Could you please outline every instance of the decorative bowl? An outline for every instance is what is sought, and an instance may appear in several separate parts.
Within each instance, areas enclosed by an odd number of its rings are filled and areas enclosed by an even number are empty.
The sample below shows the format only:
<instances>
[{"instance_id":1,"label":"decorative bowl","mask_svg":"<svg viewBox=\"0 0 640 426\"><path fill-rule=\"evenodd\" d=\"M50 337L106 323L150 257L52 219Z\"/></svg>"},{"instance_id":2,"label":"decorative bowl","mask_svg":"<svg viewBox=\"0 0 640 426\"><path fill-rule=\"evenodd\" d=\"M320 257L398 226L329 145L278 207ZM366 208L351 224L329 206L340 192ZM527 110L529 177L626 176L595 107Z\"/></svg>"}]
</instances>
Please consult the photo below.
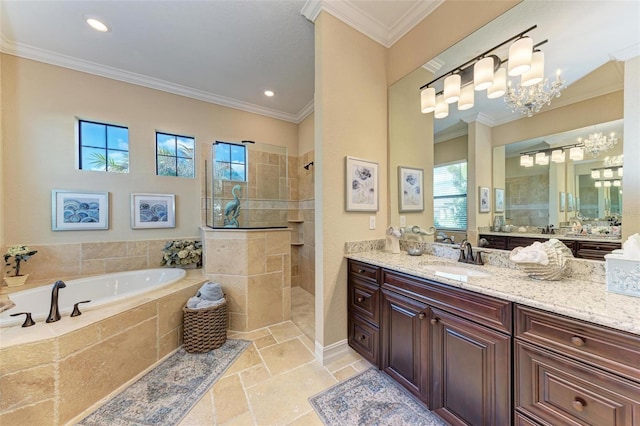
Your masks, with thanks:
<instances>
[{"instance_id":1,"label":"decorative bowl","mask_svg":"<svg viewBox=\"0 0 640 426\"><path fill-rule=\"evenodd\" d=\"M408 254L412 256L418 256L422 255L422 249L418 247L412 247L414 248L409 248L407 251Z\"/></svg>"}]
</instances>

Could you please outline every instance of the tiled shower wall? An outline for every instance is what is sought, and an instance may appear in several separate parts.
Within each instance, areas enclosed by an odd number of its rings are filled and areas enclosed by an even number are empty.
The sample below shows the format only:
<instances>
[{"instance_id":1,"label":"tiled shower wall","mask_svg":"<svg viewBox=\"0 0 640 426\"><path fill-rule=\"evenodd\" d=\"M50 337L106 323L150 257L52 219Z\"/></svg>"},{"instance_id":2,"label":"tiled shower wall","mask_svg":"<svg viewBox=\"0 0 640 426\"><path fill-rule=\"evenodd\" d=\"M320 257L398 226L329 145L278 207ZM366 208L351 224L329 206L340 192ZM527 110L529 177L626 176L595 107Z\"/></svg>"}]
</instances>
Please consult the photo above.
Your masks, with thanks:
<instances>
[{"instance_id":1,"label":"tiled shower wall","mask_svg":"<svg viewBox=\"0 0 640 426\"><path fill-rule=\"evenodd\" d=\"M506 180L505 219L507 219L509 224L520 226L526 226L543 227L549 224L549 177L547 173L546 175L539 175L510 178Z\"/></svg>"},{"instance_id":2,"label":"tiled shower wall","mask_svg":"<svg viewBox=\"0 0 640 426\"><path fill-rule=\"evenodd\" d=\"M300 235L298 240L302 245L292 247L292 258L297 257L296 267L292 271L292 286L296 282L299 286L311 294L315 294L315 222L314 175L314 165L310 166L308 170L302 167L314 161L314 151L310 151L297 158L299 163L297 170L297 196L298 214L297 218L302 221L297 225ZM293 279L293 273L297 274L296 280ZM294 234L291 241L295 241Z\"/></svg>"}]
</instances>

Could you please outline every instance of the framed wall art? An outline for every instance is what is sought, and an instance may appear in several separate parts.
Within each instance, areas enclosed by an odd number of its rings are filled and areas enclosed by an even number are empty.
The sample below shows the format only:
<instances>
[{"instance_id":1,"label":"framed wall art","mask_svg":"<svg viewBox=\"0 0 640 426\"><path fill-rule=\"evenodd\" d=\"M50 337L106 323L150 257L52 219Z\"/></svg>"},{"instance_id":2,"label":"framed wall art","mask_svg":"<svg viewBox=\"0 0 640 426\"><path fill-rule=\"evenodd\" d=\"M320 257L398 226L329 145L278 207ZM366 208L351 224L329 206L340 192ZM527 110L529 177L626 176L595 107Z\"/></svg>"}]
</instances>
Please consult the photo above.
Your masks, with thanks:
<instances>
[{"instance_id":1,"label":"framed wall art","mask_svg":"<svg viewBox=\"0 0 640 426\"><path fill-rule=\"evenodd\" d=\"M399 165L398 170L398 180L399 208L399 212L418 212L424 210L423 169L404 167Z\"/></svg>"},{"instance_id":2,"label":"framed wall art","mask_svg":"<svg viewBox=\"0 0 640 426\"><path fill-rule=\"evenodd\" d=\"M499 188L495 188L494 191L494 212L499 213L504 212L504 189Z\"/></svg>"},{"instance_id":3,"label":"framed wall art","mask_svg":"<svg viewBox=\"0 0 640 426\"><path fill-rule=\"evenodd\" d=\"M490 188L481 186L479 188L479 213L487 213L491 211L490 194Z\"/></svg>"},{"instance_id":4,"label":"framed wall art","mask_svg":"<svg viewBox=\"0 0 640 426\"><path fill-rule=\"evenodd\" d=\"M131 196L131 228L136 229L165 228L175 228L175 194L157 194L133 193Z\"/></svg>"},{"instance_id":5,"label":"framed wall art","mask_svg":"<svg viewBox=\"0 0 640 426\"><path fill-rule=\"evenodd\" d=\"M81 230L103 230L109 228L109 192L94 192L59 190L52 190L52 231Z\"/></svg>"},{"instance_id":6,"label":"framed wall art","mask_svg":"<svg viewBox=\"0 0 640 426\"><path fill-rule=\"evenodd\" d=\"M347 156L346 159L346 203L345 205L346 211L378 211L378 178L378 163L370 161Z\"/></svg>"}]
</instances>

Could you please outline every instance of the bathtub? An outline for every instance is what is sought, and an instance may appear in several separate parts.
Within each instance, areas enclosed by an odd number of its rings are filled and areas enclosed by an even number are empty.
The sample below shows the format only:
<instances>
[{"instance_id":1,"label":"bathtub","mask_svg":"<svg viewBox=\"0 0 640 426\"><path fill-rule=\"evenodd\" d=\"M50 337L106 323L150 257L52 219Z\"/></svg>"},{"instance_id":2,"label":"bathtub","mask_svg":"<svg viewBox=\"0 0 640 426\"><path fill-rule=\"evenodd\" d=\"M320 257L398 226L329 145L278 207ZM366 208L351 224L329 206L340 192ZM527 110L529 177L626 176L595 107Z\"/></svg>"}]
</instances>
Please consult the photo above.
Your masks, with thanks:
<instances>
[{"instance_id":1,"label":"bathtub","mask_svg":"<svg viewBox=\"0 0 640 426\"><path fill-rule=\"evenodd\" d=\"M72 311L74 304L81 301L90 300L92 302L80 305L80 311L93 309L170 285L182 279L186 274L185 270L177 268L160 268L114 273L65 281L66 288L60 288L58 301L60 313L68 316ZM33 318L36 322L46 319L49 313L53 282L51 284L10 294L9 297L17 306L0 313L0 327L5 327L22 324L25 316L11 317L11 314L21 312L31 312Z\"/></svg>"}]
</instances>

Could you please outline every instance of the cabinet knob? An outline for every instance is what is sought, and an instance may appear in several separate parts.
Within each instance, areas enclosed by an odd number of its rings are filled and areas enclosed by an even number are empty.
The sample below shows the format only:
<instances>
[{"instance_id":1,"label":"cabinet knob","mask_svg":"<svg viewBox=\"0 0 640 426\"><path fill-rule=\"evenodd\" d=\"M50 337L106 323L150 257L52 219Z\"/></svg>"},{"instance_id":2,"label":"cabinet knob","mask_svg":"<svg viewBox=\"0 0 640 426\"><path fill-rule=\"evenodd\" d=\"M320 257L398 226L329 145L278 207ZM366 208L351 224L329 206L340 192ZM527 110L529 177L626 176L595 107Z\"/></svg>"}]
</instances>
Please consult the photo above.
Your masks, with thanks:
<instances>
[{"instance_id":1,"label":"cabinet knob","mask_svg":"<svg viewBox=\"0 0 640 426\"><path fill-rule=\"evenodd\" d=\"M363 273L366 271L363 269L358 269L357 273L358 272L359 273Z\"/></svg>"},{"instance_id":2,"label":"cabinet knob","mask_svg":"<svg viewBox=\"0 0 640 426\"><path fill-rule=\"evenodd\" d=\"M365 335L361 335L360 337L359 335L359 340L361 340L361 341L366 339L366 336Z\"/></svg>"},{"instance_id":3,"label":"cabinet knob","mask_svg":"<svg viewBox=\"0 0 640 426\"><path fill-rule=\"evenodd\" d=\"M586 406L586 402L582 399L578 397L576 397L572 403L573 408L577 411L582 412L585 406Z\"/></svg>"},{"instance_id":4,"label":"cabinet knob","mask_svg":"<svg viewBox=\"0 0 640 426\"><path fill-rule=\"evenodd\" d=\"M360 296L357 297L357 302L360 303L362 303L364 301L364 297Z\"/></svg>"},{"instance_id":5,"label":"cabinet knob","mask_svg":"<svg viewBox=\"0 0 640 426\"><path fill-rule=\"evenodd\" d=\"M571 339L571 342L576 346L581 347L585 345L585 340L582 338L577 336L573 336Z\"/></svg>"},{"instance_id":6,"label":"cabinet knob","mask_svg":"<svg viewBox=\"0 0 640 426\"><path fill-rule=\"evenodd\" d=\"M430 319L430 324L432 325L436 325L438 323L438 319L437 318L434 318Z\"/></svg>"},{"instance_id":7,"label":"cabinet knob","mask_svg":"<svg viewBox=\"0 0 640 426\"><path fill-rule=\"evenodd\" d=\"M425 318L426 316L427 315L423 312L421 312L418 316L419 319L421 320Z\"/></svg>"}]
</instances>

